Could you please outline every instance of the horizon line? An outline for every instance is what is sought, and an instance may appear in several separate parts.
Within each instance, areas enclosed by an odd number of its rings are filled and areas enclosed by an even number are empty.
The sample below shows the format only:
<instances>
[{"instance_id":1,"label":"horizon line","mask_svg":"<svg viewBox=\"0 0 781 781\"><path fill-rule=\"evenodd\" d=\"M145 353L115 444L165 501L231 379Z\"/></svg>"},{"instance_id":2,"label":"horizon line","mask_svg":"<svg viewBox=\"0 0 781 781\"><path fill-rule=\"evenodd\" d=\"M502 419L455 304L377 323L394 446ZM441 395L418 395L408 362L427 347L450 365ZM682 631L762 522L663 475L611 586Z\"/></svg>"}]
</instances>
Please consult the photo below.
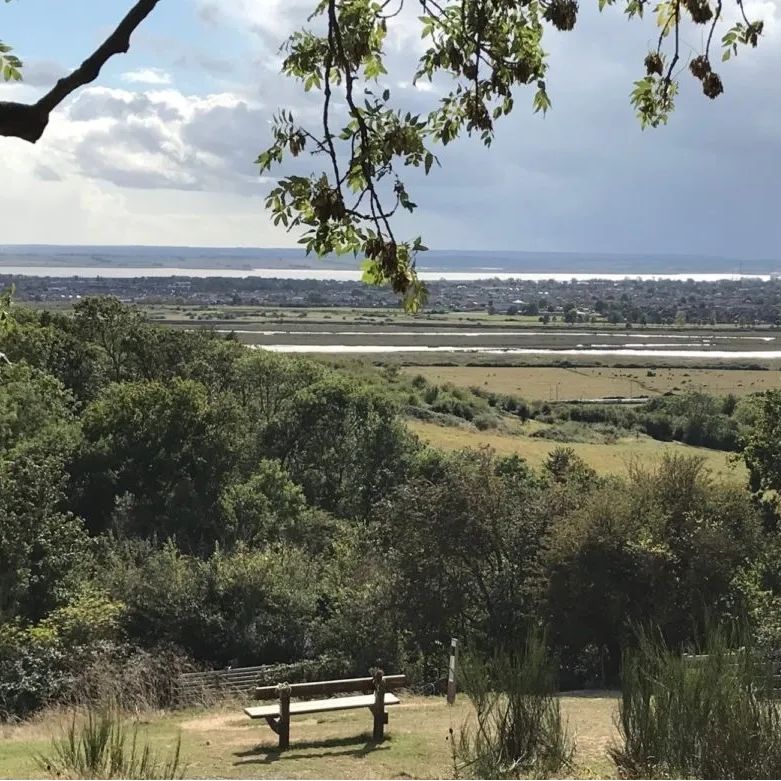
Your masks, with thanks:
<instances>
[{"instance_id":1,"label":"horizon line","mask_svg":"<svg viewBox=\"0 0 781 781\"><path fill-rule=\"evenodd\" d=\"M658 252L579 250L540 250L449 248L437 249L432 248L420 254L420 259L436 254L524 255L571 256L593 255L608 258L656 258L714 260L738 263L746 262L755 263L781 263L781 259L769 257L737 257L726 255L714 255L691 252L680 252L672 253ZM360 258L360 253L339 256L329 255L320 258L298 247L261 246L249 245L145 244L117 244L1 243L0 252L9 249L91 249L120 250L137 249L227 251L254 251L296 253L316 260L335 259L346 263L352 258Z\"/></svg>"}]
</instances>

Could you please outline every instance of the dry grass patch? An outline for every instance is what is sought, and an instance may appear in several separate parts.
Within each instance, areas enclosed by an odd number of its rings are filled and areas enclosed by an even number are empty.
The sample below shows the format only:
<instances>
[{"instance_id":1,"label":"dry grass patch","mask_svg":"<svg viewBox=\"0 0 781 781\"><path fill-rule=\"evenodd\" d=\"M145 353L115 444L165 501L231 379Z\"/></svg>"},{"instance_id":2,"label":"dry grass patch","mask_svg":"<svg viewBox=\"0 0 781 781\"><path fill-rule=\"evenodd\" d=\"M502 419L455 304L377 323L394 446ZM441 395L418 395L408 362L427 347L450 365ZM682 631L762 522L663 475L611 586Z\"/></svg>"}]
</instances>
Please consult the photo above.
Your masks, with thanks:
<instances>
[{"instance_id":1,"label":"dry grass patch","mask_svg":"<svg viewBox=\"0 0 781 781\"><path fill-rule=\"evenodd\" d=\"M464 696L450 709L442 698L427 698L405 695L400 706L389 709L388 740L376 746L370 742L371 723L368 711L353 711L292 720L290 750L280 753L276 748L276 737L266 725L248 720L238 707L142 716L141 734L148 736L151 748L161 752L173 747L181 734L181 754L187 778L330 778L341 779L450 778L453 774L448 734L451 726L456 730L467 715L469 706ZM612 775L615 771L604 750L614 735L615 696L606 692L586 692L562 696L562 709L576 738L576 776L587 778ZM0 741L0 778L35 778L41 775L33 756L49 750L52 736L60 735L67 718L63 713L51 713L32 724L4 728Z\"/></svg>"},{"instance_id":2,"label":"dry grass patch","mask_svg":"<svg viewBox=\"0 0 781 781\"><path fill-rule=\"evenodd\" d=\"M662 368L654 369L634 369L618 367L580 368L451 366L453 367L411 366L404 370L413 375L421 374L433 383L442 384L448 382L465 387L476 386L499 393L518 395L530 401L613 396L659 395L675 389L707 392L714 395L742 395L781 387L781 375L775 371L715 369Z\"/></svg>"},{"instance_id":3,"label":"dry grass patch","mask_svg":"<svg viewBox=\"0 0 781 781\"><path fill-rule=\"evenodd\" d=\"M659 459L665 451L670 450L680 454L702 457L713 474L723 480L742 481L746 479L745 467L741 464L733 464L728 453L676 443L661 442L643 435L622 438L613 443L564 443L522 435L510 435L491 431L481 432L474 428L441 426L437 424L419 421L409 421L407 426L422 439L439 448L453 450L468 448L490 447L500 455L517 454L536 467L542 464L553 449L560 446L570 447L599 473L622 473L631 461L638 458L644 461Z\"/></svg>"}]
</instances>

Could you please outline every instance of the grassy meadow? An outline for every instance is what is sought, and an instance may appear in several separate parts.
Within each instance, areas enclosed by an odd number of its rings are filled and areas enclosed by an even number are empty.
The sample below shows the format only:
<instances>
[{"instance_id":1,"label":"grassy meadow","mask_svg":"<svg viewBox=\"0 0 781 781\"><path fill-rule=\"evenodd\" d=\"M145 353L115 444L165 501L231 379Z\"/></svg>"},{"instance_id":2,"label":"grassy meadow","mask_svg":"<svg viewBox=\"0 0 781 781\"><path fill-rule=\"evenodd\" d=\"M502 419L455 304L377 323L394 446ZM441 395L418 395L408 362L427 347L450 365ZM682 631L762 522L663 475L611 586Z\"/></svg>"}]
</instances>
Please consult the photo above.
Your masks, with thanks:
<instances>
[{"instance_id":1,"label":"grassy meadow","mask_svg":"<svg viewBox=\"0 0 781 781\"><path fill-rule=\"evenodd\" d=\"M464 387L480 387L499 393L519 395L530 400L550 400L576 398L594 398L610 396L651 396L680 391L697 391L717 395L733 394L739 396L781 387L781 375L775 371L736 369L700 369L679 367L651 368L595 367L488 367L466 366L416 366L405 369L413 375L422 374L428 381L439 384L448 383Z\"/></svg>"},{"instance_id":2,"label":"grassy meadow","mask_svg":"<svg viewBox=\"0 0 781 781\"><path fill-rule=\"evenodd\" d=\"M647 463L659 459L665 451L701 457L713 475L722 480L745 481L746 471L742 462L734 463L729 454L721 451L673 442L661 442L642 435L622 438L610 443L574 442L560 442L529 436L541 424L527 423L527 433L520 434L497 431L481 431L469 426L448 426L422 421L409 421L408 426L422 439L437 447L447 450L489 447L501 455L517 454L535 466L541 465L553 449L560 446L571 448L593 468L600 473L622 473L635 458Z\"/></svg>"},{"instance_id":3,"label":"grassy meadow","mask_svg":"<svg viewBox=\"0 0 781 781\"><path fill-rule=\"evenodd\" d=\"M276 748L276 737L264 722L251 721L243 715L239 704L214 709L143 715L140 736L147 737L153 749L163 756L172 751L180 735L185 778L331 778L338 779L451 778L454 774L449 740L449 728L457 729L471 711L465 698L459 697L455 706L449 707L441 697L401 696L402 704L390 709L386 741L376 746L370 742L370 712L356 711L292 718L290 750L280 753ZM616 770L605 751L615 736L613 721L617 697L609 691L575 693L562 696L562 709L577 742L573 776L582 778L615 776ZM52 738L61 734L70 717L64 713L50 712L22 725L0 727L0 778L40 778L44 773L34 757L48 753Z\"/></svg>"}]
</instances>

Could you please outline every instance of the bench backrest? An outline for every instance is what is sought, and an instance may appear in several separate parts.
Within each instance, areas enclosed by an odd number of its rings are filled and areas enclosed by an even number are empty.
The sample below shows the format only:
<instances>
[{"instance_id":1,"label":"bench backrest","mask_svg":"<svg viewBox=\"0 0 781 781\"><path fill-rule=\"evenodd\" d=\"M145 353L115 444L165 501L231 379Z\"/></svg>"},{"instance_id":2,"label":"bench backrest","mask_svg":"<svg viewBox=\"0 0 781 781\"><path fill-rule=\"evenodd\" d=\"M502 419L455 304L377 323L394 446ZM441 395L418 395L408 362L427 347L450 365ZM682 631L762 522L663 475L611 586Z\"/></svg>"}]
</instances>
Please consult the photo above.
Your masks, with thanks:
<instances>
[{"instance_id":1,"label":"bench backrest","mask_svg":"<svg viewBox=\"0 0 781 781\"><path fill-rule=\"evenodd\" d=\"M290 689L291 697L299 697L316 696L348 692L358 692L371 693L374 689L374 677L358 678L291 684ZM406 684L406 675L385 675L382 679L386 691L401 688ZM261 700L278 698L279 694L276 686L264 686L255 688L255 698Z\"/></svg>"}]
</instances>

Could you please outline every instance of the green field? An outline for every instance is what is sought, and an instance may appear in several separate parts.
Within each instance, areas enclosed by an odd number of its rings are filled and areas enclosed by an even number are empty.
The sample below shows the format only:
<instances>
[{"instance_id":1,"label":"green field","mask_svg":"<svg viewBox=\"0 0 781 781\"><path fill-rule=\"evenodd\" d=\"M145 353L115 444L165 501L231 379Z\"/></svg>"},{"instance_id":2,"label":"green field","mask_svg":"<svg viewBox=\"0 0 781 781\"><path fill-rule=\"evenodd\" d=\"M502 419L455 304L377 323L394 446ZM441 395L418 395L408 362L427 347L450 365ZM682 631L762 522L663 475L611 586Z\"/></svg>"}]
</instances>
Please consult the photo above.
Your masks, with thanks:
<instances>
[{"instance_id":1,"label":"green field","mask_svg":"<svg viewBox=\"0 0 781 781\"><path fill-rule=\"evenodd\" d=\"M451 709L442 698L402 696L402 704L390 710L386 742L376 745L368 741L369 711L349 711L338 714L294 718L291 724L291 749L281 754L275 747L276 737L264 723L252 722L242 714L240 705L208 710L143 715L141 735L146 735L154 749L163 754L172 750L180 734L186 778L331 778L335 779L452 778L454 774L448 737L451 726L456 732L471 711L461 696ZM615 737L616 696L608 691L575 693L562 696L562 709L577 742L573 777L614 777L616 770L605 751ZM69 718L64 714L53 713L18 726L0 726L0 778L39 778L43 774L34 756L48 753L52 736L60 735Z\"/></svg>"},{"instance_id":2,"label":"green field","mask_svg":"<svg viewBox=\"0 0 781 781\"><path fill-rule=\"evenodd\" d=\"M560 318L543 325L538 316L524 315L488 314L485 310L434 312L425 309L414 316L405 312L399 307L372 308L313 306L282 306L233 304L227 305L181 305L167 304L149 304L141 306L152 319L164 321L176 320L187 321L193 320L249 323L273 320L293 321L297 319L321 320L385 322L407 327L422 327L433 324L466 328L478 325L500 329L513 329L520 325L525 328L534 327L542 330L611 331L641 334L645 332L664 331L672 333L719 333L748 335L754 333L773 333L771 326L759 326L752 328L725 323L715 325L699 325L690 323L683 326L658 324L626 328L624 323L609 323L601 317L594 322L570 324Z\"/></svg>"}]
</instances>

